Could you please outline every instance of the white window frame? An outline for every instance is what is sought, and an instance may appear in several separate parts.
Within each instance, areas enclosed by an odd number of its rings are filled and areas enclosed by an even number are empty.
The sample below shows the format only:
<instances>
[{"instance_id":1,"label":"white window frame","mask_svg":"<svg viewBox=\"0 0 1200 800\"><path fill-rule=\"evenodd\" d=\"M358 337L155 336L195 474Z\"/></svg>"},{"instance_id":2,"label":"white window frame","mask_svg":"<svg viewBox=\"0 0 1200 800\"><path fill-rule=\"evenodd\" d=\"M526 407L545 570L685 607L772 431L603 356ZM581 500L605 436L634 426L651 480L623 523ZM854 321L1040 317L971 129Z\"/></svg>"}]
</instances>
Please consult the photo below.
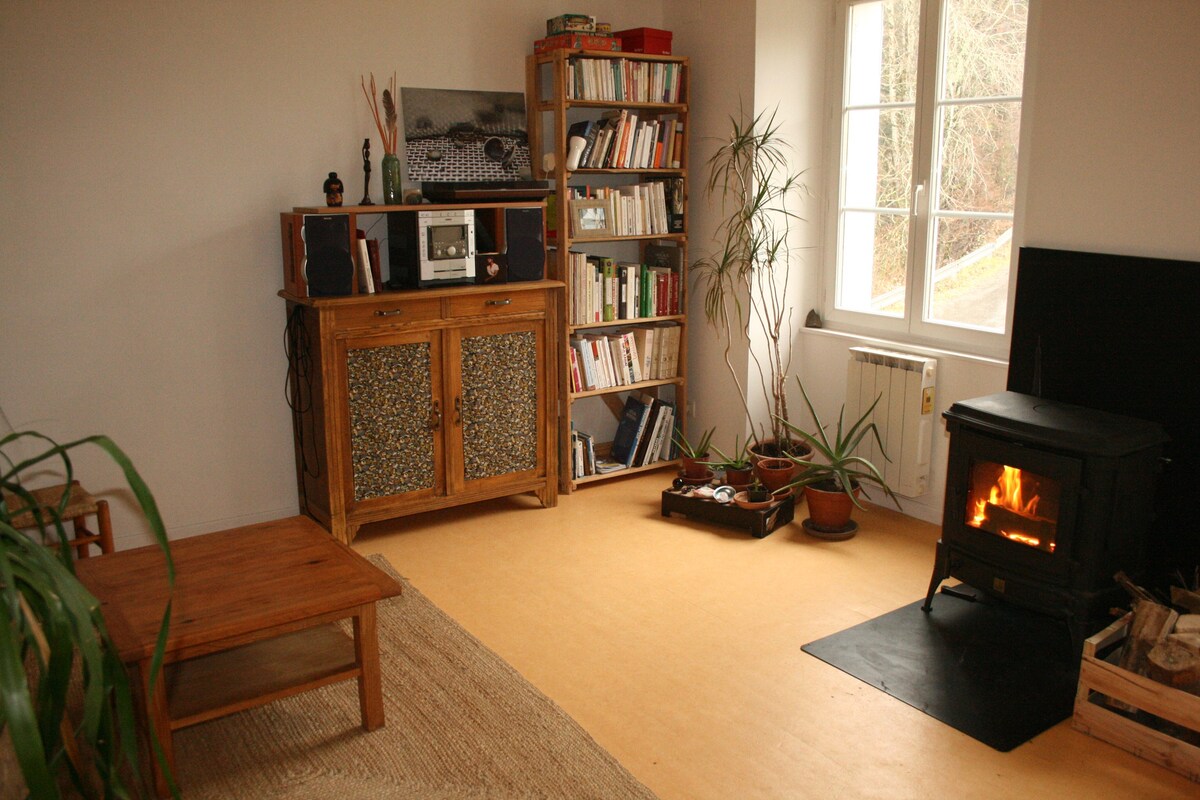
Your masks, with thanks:
<instances>
[{"instance_id":1,"label":"white window frame","mask_svg":"<svg viewBox=\"0 0 1200 800\"><path fill-rule=\"evenodd\" d=\"M926 255L932 243L934 225L930 223L931 193L928 185L935 174L933 160L940 149L936 109L939 94L935 83L940 74L941 48L928 37L941 35L944 0L922 0L921 36L919 46L918 83L915 96L913 190L908 213L920 217L920 226L910 221L909 259L905 289L905 314L897 318L836 308L838 246L840 241L842 168L845 146L842 107L849 75L845 65L850 33L848 19L851 6L874 0L837 0L830 56L829 108L828 169L829 212L825 221L822 311L827 328L870 337L878 337L912 345L1003 359L1008 357L1024 182L1026 113L1022 113L1018 160L1017 190L1013 218L1013 236L1004 327L1002 333L925 320L931 287L927 286ZM994 216L986 213L955 212L952 216ZM1024 80L1029 81L1028 65Z\"/></svg>"}]
</instances>

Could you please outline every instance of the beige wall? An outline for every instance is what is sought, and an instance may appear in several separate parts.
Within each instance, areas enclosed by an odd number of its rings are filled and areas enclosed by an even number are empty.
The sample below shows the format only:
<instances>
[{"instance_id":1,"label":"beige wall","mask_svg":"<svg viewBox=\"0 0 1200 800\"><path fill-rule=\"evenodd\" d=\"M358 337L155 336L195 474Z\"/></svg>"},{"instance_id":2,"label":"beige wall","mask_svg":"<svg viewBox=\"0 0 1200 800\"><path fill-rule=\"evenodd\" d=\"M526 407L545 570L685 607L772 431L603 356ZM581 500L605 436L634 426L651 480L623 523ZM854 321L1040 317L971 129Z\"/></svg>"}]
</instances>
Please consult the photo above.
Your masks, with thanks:
<instances>
[{"instance_id":1,"label":"beige wall","mask_svg":"<svg viewBox=\"0 0 1200 800\"><path fill-rule=\"evenodd\" d=\"M372 194L379 201L379 146L359 85L360 74L397 75L401 85L523 91L524 58L548 17L564 12L560 2L435 0L396 2L161 2L5 2L0 34L0 405L16 428L35 427L63 440L104 431L128 451L155 493L173 537L296 513L290 417L283 395L285 369L278 213L295 205L323 203L321 186L328 170L343 176L350 199L362 196L360 142L372 136L375 166ZM101 458L83 454L76 465L88 486L113 498L118 547L141 542L144 534L122 494L110 494L120 478ZM662 26L661 4L592 0L586 10L619 27Z\"/></svg>"}]
</instances>

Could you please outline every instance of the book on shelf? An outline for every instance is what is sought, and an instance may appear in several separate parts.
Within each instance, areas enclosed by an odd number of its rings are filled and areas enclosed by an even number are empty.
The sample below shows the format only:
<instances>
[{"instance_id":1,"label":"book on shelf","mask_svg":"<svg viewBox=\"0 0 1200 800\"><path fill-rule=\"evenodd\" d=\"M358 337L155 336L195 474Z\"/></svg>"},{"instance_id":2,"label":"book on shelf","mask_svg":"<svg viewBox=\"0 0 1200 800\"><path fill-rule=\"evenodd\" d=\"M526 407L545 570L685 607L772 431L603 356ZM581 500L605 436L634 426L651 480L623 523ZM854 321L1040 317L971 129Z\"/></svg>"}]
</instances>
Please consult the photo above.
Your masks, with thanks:
<instances>
[{"instance_id":1,"label":"book on shelf","mask_svg":"<svg viewBox=\"0 0 1200 800\"><path fill-rule=\"evenodd\" d=\"M645 434L639 444L637 454L634 461L634 466L648 466L661 458L664 437L670 437L672 428L673 410L674 406L671 402L655 398Z\"/></svg>"},{"instance_id":2,"label":"book on shelf","mask_svg":"<svg viewBox=\"0 0 1200 800\"><path fill-rule=\"evenodd\" d=\"M611 452L612 458L628 467L633 466L638 446L645 431L653 406L653 398L643 393L634 391L628 396L613 439Z\"/></svg>"},{"instance_id":3,"label":"book on shelf","mask_svg":"<svg viewBox=\"0 0 1200 800\"><path fill-rule=\"evenodd\" d=\"M576 392L608 389L647 381L668 380L677 376L682 328L676 324L665 324L634 326L586 334L574 334L569 341L568 368L571 390Z\"/></svg>"},{"instance_id":4,"label":"book on shelf","mask_svg":"<svg viewBox=\"0 0 1200 800\"><path fill-rule=\"evenodd\" d=\"M649 62L636 59L579 57L570 59L567 68L567 99L605 101L679 104L681 95L682 71L680 65L673 62Z\"/></svg>"},{"instance_id":5,"label":"book on shelf","mask_svg":"<svg viewBox=\"0 0 1200 800\"><path fill-rule=\"evenodd\" d=\"M358 230L356 234L356 258L358 270L360 293L369 294L377 293L371 268L368 246L364 231Z\"/></svg>"}]
</instances>

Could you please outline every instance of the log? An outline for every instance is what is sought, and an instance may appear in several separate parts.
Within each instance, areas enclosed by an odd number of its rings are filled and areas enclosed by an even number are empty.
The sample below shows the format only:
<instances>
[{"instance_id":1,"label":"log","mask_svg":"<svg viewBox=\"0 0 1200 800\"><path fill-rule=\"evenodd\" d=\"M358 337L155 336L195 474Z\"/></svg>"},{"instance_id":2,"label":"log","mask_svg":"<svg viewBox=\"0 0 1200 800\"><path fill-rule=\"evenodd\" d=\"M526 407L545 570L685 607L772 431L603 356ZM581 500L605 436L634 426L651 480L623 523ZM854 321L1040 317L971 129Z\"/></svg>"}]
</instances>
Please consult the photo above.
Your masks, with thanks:
<instances>
[{"instance_id":1,"label":"log","mask_svg":"<svg viewBox=\"0 0 1200 800\"><path fill-rule=\"evenodd\" d=\"M1192 614L1200 614L1200 592L1193 591L1176 586L1172 586L1170 589L1172 604L1180 607Z\"/></svg>"},{"instance_id":2,"label":"log","mask_svg":"<svg viewBox=\"0 0 1200 800\"><path fill-rule=\"evenodd\" d=\"M1169 634L1166 641L1173 641L1193 651L1200 657L1200 633L1177 633Z\"/></svg>"},{"instance_id":3,"label":"log","mask_svg":"<svg viewBox=\"0 0 1200 800\"><path fill-rule=\"evenodd\" d=\"M1196 694L1200 694L1200 654L1181 643L1167 638L1155 645L1146 655L1145 673L1147 677L1166 685Z\"/></svg>"},{"instance_id":4,"label":"log","mask_svg":"<svg viewBox=\"0 0 1200 800\"><path fill-rule=\"evenodd\" d=\"M1129 632L1121 654L1120 665L1123 669L1139 674L1144 674L1146 657L1151 649L1173 631L1179 615L1174 610L1150 600L1139 600L1134 605L1134 613Z\"/></svg>"},{"instance_id":5,"label":"log","mask_svg":"<svg viewBox=\"0 0 1200 800\"><path fill-rule=\"evenodd\" d=\"M1200 633L1200 614L1185 614L1178 617L1174 630L1175 633Z\"/></svg>"}]
</instances>

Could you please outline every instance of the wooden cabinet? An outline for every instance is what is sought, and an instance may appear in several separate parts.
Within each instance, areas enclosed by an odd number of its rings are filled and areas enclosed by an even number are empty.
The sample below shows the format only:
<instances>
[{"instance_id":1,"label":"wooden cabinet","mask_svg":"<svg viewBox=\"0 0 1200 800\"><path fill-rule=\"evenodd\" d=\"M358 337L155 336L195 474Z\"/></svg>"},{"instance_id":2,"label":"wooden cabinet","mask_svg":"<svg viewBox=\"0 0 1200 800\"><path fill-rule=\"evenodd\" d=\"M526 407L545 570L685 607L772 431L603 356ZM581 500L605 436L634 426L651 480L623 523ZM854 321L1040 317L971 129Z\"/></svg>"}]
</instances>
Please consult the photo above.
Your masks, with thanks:
<instances>
[{"instance_id":1,"label":"wooden cabinet","mask_svg":"<svg viewBox=\"0 0 1200 800\"><path fill-rule=\"evenodd\" d=\"M581 474L572 457L572 439L583 433L595 442L597 454L606 455L631 392L646 393L670 404L679 428L687 410L686 328L687 246L687 153L689 60L685 57L569 50L527 56L527 102L531 156L536 177L553 181L554 198L551 222L556 244L549 274L566 284L559 365L564 412L559 417L561 489L568 492L580 484L676 463L673 459L654 459L610 473ZM575 378L583 342L600 342L636 328L671 329L670 338L677 342L669 365L609 386ZM618 270L632 265L641 290L646 288L636 267L674 274L675 298L671 306L639 303L622 313L619 308L596 311L593 275L611 266ZM602 195L612 198L602 230L585 230L578 202ZM586 130L584 158L572 165L569 137ZM653 195L664 192L667 217L651 223ZM591 137L599 129L599 141L627 142L625 152L618 158L616 145L609 145L607 155Z\"/></svg>"},{"instance_id":2,"label":"wooden cabinet","mask_svg":"<svg viewBox=\"0 0 1200 800\"><path fill-rule=\"evenodd\" d=\"M288 305L289 375L301 509L327 527L336 538L349 543L363 523L510 494L534 492L546 507L557 502L556 359L560 283L546 280L492 287L462 286L332 298L304 298L282 293Z\"/></svg>"}]
</instances>

